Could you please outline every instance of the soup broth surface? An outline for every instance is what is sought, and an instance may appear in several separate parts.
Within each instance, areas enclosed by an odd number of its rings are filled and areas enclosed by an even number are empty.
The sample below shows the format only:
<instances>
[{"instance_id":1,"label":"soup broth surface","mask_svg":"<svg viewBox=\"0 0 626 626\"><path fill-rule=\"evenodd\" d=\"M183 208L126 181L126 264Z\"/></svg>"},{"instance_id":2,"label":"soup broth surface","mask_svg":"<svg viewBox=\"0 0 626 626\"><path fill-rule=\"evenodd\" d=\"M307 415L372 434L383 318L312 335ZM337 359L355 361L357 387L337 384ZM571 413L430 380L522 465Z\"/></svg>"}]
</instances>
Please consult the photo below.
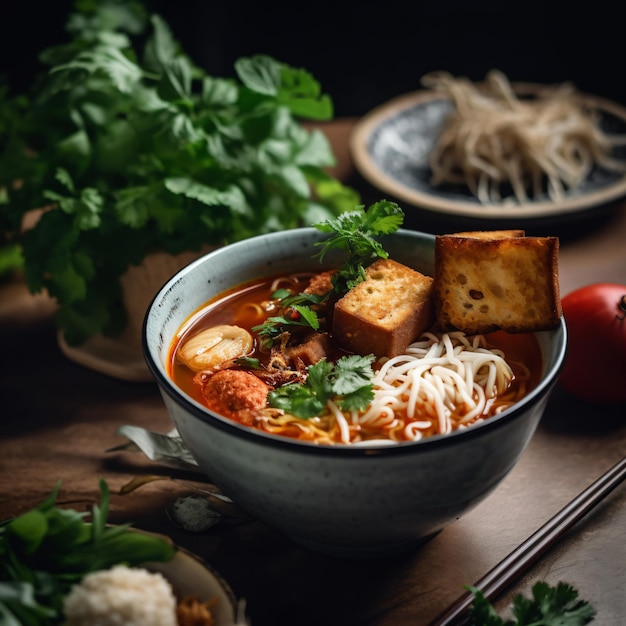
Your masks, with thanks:
<instances>
[{"instance_id":1,"label":"soup broth surface","mask_svg":"<svg viewBox=\"0 0 626 626\"><path fill-rule=\"evenodd\" d=\"M373 441L389 443L418 439L463 428L496 414L520 399L538 384L542 368L541 352L535 334L511 334L499 331L481 337L486 350L500 351L513 376L504 391L486 400L484 409L475 415L463 404L460 392L456 392L457 400L438 400L423 392L423 398L415 398L416 374L414 370L405 376L404 370L418 358L414 355L398 361L400 374L376 389L376 407L380 403L383 409L373 407L359 412L338 411L334 406L322 415L309 419L303 419L273 411L254 419L248 414L234 414L226 416L252 428L322 444L355 443ZM268 317L278 315L271 296L277 288L287 288L298 294L308 285L311 275L279 276L261 279L233 288L208 302L192 315L182 327L170 348L167 372L178 387L196 401L208 407L202 385L203 375L195 372L180 361L178 354L185 341L200 331L221 325L233 325L248 331L255 340L249 356L258 359L261 367L266 367L270 360L270 352L264 348L252 328L266 321ZM328 360L335 360L346 354L341 348L333 344ZM385 399L385 385L394 391L397 397ZM374 361L373 369L377 372L387 359ZM441 387L441 381L434 381L433 385ZM480 389L471 395L480 396Z\"/></svg>"}]
</instances>

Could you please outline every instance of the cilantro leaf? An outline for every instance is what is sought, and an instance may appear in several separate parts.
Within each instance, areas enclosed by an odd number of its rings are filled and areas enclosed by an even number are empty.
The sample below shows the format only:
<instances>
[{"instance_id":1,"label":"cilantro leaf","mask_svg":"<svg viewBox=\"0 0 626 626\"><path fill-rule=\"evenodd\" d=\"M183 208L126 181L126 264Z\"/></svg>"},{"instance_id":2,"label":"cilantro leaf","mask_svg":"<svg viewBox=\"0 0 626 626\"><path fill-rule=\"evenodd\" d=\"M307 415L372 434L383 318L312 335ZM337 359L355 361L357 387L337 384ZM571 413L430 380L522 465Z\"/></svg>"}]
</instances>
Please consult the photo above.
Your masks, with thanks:
<instances>
[{"instance_id":1,"label":"cilantro leaf","mask_svg":"<svg viewBox=\"0 0 626 626\"><path fill-rule=\"evenodd\" d=\"M90 50L86 50L80 53L72 60L54 67L50 71L51 75L61 71L68 74L63 78L68 79L70 75L76 80L82 80L87 74L102 73L121 93L131 93L136 83L144 77L144 72L138 65L134 63L116 47L102 45Z\"/></svg>"},{"instance_id":2,"label":"cilantro leaf","mask_svg":"<svg viewBox=\"0 0 626 626\"><path fill-rule=\"evenodd\" d=\"M578 599L578 593L571 585L559 581L554 588L542 581L537 581L532 588L532 601L520 596L516 597L513 604L513 613L520 624L544 623L548 626L581 626L590 622L595 614L595 610L586 602Z\"/></svg>"},{"instance_id":3,"label":"cilantro leaf","mask_svg":"<svg viewBox=\"0 0 626 626\"><path fill-rule=\"evenodd\" d=\"M262 324L254 326L250 329L257 333L265 347L270 347L279 336L291 327L306 327L316 331L319 327L319 321L316 313L308 307L295 306L291 309L299 314L297 317L281 316L271 316Z\"/></svg>"},{"instance_id":4,"label":"cilantro leaf","mask_svg":"<svg viewBox=\"0 0 626 626\"><path fill-rule=\"evenodd\" d=\"M292 294L292 293L289 289L283 288L278 288L270 295L270 299L275 300L284 300Z\"/></svg>"},{"instance_id":5,"label":"cilantro leaf","mask_svg":"<svg viewBox=\"0 0 626 626\"><path fill-rule=\"evenodd\" d=\"M543 581L538 581L533 586L531 599L520 594L513 599L512 610L515 621L505 620L498 616L492 604L487 600L482 592L474 587L468 587L475 597L468 616L468 626L583 626L593 621L596 611L588 602L578 599L578 592L570 585L564 582L559 582L553 587Z\"/></svg>"},{"instance_id":6,"label":"cilantro leaf","mask_svg":"<svg viewBox=\"0 0 626 626\"><path fill-rule=\"evenodd\" d=\"M331 118L333 114L332 102L328 96L321 93L320 85L309 72L282 64L265 55L257 55L253 57L241 59L235 63L235 69L243 84L255 92L276 98L281 105L285 106L295 115L312 119L325 120Z\"/></svg>"},{"instance_id":7,"label":"cilantro leaf","mask_svg":"<svg viewBox=\"0 0 626 626\"><path fill-rule=\"evenodd\" d=\"M305 385L325 405L332 393L332 380L335 367L333 363L323 359L311 366L307 370L307 381Z\"/></svg>"},{"instance_id":8,"label":"cilantro leaf","mask_svg":"<svg viewBox=\"0 0 626 626\"><path fill-rule=\"evenodd\" d=\"M298 324L309 327L314 330L318 330L320 325L319 320L317 315L311 308L307 306L297 305L293 305L293 310L297 312L300 316L301 322Z\"/></svg>"},{"instance_id":9,"label":"cilantro leaf","mask_svg":"<svg viewBox=\"0 0 626 626\"><path fill-rule=\"evenodd\" d=\"M287 413L292 414L302 419L306 419L320 415L326 404L313 394L310 388L295 383L293 384L285 385L275 390L271 391L268 397L270 406L283 410Z\"/></svg>"},{"instance_id":10,"label":"cilantro leaf","mask_svg":"<svg viewBox=\"0 0 626 626\"><path fill-rule=\"evenodd\" d=\"M372 370L373 356L349 355L338 360L330 378L333 393L338 396L337 401L339 407L345 410L358 410L364 408L373 400L374 396L372 381Z\"/></svg>"},{"instance_id":11,"label":"cilantro leaf","mask_svg":"<svg viewBox=\"0 0 626 626\"><path fill-rule=\"evenodd\" d=\"M302 419L306 419L320 415L324 409L331 392L328 377L333 368L332 364L323 359L307 369L308 376L305 384L294 383L288 384L271 391L268 396L268 401L270 406L281 409Z\"/></svg>"},{"instance_id":12,"label":"cilantro leaf","mask_svg":"<svg viewBox=\"0 0 626 626\"><path fill-rule=\"evenodd\" d=\"M279 301L281 309L292 312L284 315L270 317L262 324L254 326L251 330L258 334L264 346L269 348L282 333L295 326L309 328L316 331L321 327L317 313L310 308L309 304L318 304L326 297L315 294L308 294L304 293L294 294L290 291L285 289L280 289L271 294L271 299Z\"/></svg>"}]
</instances>

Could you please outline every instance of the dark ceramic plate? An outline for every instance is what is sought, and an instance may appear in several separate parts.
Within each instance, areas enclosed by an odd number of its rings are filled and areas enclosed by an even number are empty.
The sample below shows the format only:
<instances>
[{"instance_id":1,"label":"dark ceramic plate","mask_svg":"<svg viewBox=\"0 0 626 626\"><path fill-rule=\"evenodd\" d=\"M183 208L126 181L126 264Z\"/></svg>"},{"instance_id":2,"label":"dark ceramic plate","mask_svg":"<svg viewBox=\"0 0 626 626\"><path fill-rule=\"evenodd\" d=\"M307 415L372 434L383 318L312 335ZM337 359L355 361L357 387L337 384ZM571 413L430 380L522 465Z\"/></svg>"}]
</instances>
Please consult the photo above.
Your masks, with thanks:
<instances>
[{"instance_id":1,"label":"dark ceramic plate","mask_svg":"<svg viewBox=\"0 0 626 626\"><path fill-rule=\"evenodd\" d=\"M483 205L464 187L431 187L428 155L435 142L442 124L452 108L451 100L431 91L419 91L400 96L373 110L358 121L350 138L350 149L356 168L367 181L380 191L403 203L444 216L493 221L514 220L517 224L540 218L563 219L604 206L626 195L626 173L596 169L578 189L566 191L563 201L553 202L546 196L537 197L522 205L510 203ZM591 96L581 95L585 102L598 112L601 126L607 133L626 136L626 109L610 101ZM516 84L515 89L518 94L532 96L541 86L530 84ZM626 161L626 144L615 148L615 156Z\"/></svg>"}]
</instances>

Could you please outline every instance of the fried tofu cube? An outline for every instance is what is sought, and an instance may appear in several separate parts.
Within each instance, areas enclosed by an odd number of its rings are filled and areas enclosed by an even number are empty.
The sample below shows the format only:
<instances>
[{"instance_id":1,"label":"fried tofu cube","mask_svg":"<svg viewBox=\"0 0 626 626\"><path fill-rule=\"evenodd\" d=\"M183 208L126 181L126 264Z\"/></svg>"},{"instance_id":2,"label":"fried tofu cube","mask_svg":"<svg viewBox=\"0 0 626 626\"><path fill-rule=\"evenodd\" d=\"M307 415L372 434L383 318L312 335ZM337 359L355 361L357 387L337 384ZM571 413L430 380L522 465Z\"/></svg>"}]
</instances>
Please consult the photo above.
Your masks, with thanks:
<instances>
[{"instance_id":1,"label":"fried tofu cube","mask_svg":"<svg viewBox=\"0 0 626 626\"><path fill-rule=\"evenodd\" d=\"M434 321L432 294L433 279L391 259L379 259L366 268L366 279L351 290L336 303L333 318L333 336L346 350L363 355L373 354L377 357L391 357L404 353L408 345L420 336Z\"/></svg>"},{"instance_id":2,"label":"fried tofu cube","mask_svg":"<svg viewBox=\"0 0 626 626\"><path fill-rule=\"evenodd\" d=\"M520 231L479 231L475 233L458 233L437 236L435 242L434 298L438 322L443 330L459 329L471 335L499 330L515 333L550 329L557 326L562 315L558 277L558 260L559 240L555 237L527 237Z\"/></svg>"}]
</instances>

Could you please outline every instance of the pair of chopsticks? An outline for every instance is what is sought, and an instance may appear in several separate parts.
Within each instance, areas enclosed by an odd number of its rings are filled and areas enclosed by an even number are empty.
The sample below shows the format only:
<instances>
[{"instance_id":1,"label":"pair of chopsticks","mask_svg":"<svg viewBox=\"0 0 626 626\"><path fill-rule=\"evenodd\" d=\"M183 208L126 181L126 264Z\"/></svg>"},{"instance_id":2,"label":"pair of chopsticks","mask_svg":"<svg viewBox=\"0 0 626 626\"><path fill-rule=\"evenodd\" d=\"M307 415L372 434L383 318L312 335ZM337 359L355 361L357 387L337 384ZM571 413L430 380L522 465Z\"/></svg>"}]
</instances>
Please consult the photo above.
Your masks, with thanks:
<instances>
[{"instance_id":1,"label":"pair of chopsticks","mask_svg":"<svg viewBox=\"0 0 626 626\"><path fill-rule=\"evenodd\" d=\"M473 586L482 592L486 599L493 599L501 592L542 555L571 527L597 504L626 478L626 456L591 484L477 582ZM457 599L449 608L432 622L430 626L461 626L474 599L474 595L469 591Z\"/></svg>"}]
</instances>

